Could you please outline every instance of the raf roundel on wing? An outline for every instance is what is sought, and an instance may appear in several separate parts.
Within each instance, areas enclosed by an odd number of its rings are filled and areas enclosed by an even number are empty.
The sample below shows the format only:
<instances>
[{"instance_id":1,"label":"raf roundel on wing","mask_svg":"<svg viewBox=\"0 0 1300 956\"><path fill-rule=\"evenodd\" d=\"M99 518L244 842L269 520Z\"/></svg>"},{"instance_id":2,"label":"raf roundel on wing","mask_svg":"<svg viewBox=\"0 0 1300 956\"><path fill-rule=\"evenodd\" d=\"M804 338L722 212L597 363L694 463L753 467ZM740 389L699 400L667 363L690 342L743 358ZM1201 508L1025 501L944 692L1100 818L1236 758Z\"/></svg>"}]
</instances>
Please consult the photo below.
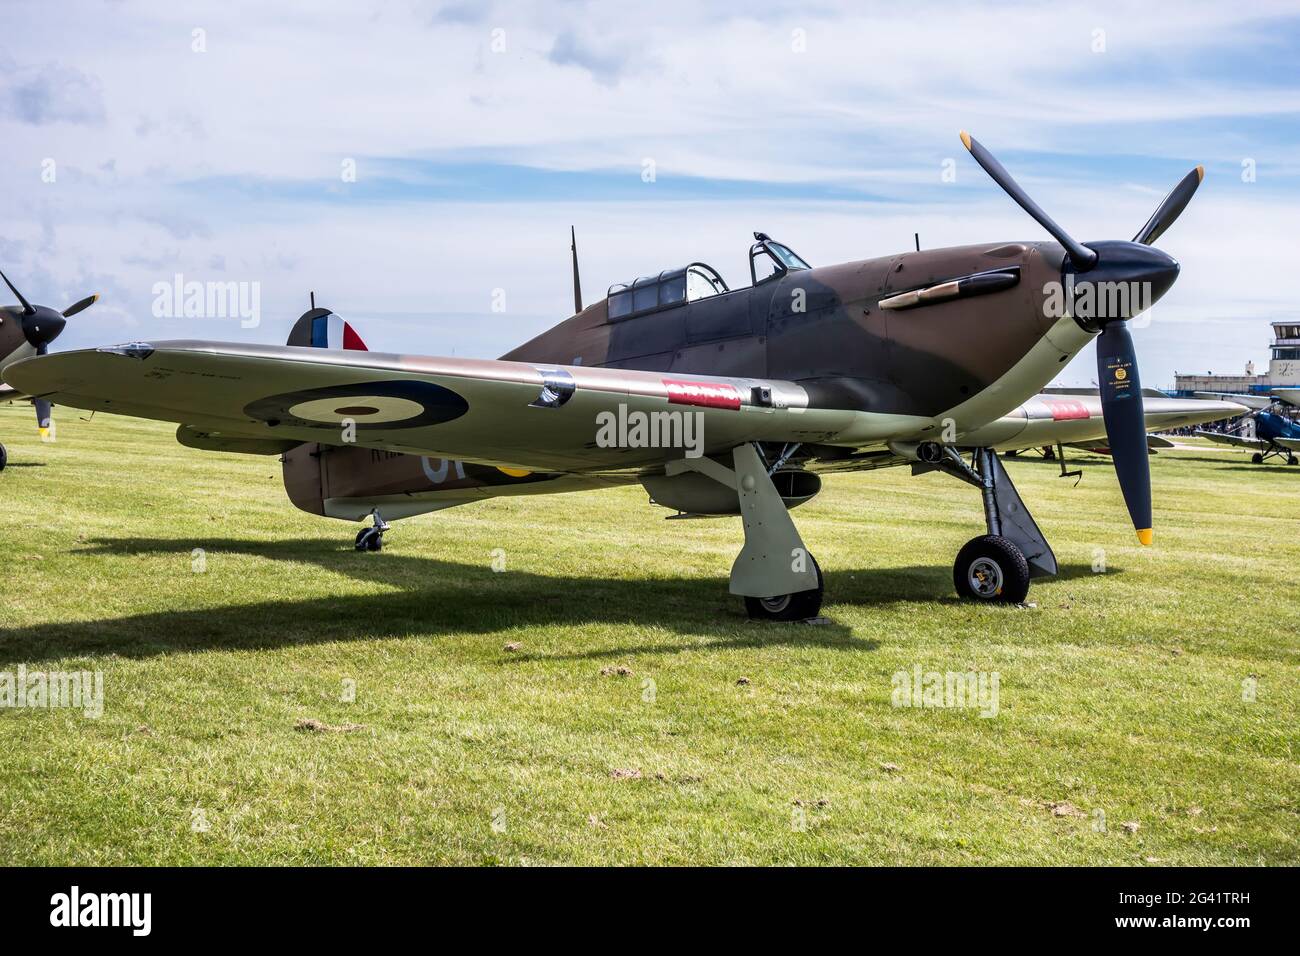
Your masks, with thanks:
<instances>
[{"instance_id":1,"label":"raf roundel on wing","mask_svg":"<svg viewBox=\"0 0 1300 956\"><path fill-rule=\"evenodd\" d=\"M270 425L333 429L350 420L361 430L405 429L439 424L458 418L469 409L465 398L450 389L432 383L397 380L386 382L371 382L291 391L256 400L245 407L246 414Z\"/></svg>"}]
</instances>

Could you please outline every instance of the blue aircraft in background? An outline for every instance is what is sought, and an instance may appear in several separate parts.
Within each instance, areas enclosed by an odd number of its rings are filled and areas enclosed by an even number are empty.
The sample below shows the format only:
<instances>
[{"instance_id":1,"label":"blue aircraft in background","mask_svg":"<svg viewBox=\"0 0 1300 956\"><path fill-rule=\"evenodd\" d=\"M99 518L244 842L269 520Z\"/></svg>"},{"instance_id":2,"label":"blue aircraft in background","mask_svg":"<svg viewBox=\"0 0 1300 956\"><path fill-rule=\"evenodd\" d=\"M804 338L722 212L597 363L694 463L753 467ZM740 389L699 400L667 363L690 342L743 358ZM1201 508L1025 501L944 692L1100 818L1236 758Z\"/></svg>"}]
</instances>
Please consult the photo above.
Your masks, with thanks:
<instances>
[{"instance_id":1,"label":"blue aircraft in background","mask_svg":"<svg viewBox=\"0 0 1300 956\"><path fill-rule=\"evenodd\" d=\"M1195 393L1199 397L1226 398L1254 409L1244 417L1241 426L1232 432L1214 432L1198 430L1194 434L1219 443L1253 449L1252 462L1259 465L1274 457L1283 457L1288 465L1296 465L1298 461L1295 451L1300 451L1300 424L1283 411L1283 406L1300 406L1300 388L1279 388L1264 396L1201 392ZM1254 421L1253 437L1241 433L1248 418Z\"/></svg>"}]
</instances>

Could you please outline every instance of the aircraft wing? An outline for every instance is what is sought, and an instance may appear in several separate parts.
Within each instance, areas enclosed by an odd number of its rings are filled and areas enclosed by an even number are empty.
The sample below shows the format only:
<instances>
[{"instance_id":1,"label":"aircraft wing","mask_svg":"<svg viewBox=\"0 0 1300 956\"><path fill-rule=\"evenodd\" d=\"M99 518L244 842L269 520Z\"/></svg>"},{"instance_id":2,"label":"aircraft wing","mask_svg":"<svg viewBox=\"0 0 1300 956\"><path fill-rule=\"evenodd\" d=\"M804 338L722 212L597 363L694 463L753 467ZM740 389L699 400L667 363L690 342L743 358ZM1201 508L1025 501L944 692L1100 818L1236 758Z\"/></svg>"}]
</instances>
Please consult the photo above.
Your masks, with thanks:
<instances>
[{"instance_id":1,"label":"aircraft wing","mask_svg":"<svg viewBox=\"0 0 1300 956\"><path fill-rule=\"evenodd\" d=\"M1289 450L1300 451L1300 439L1284 438L1279 438L1274 440L1276 444Z\"/></svg>"},{"instance_id":2,"label":"aircraft wing","mask_svg":"<svg viewBox=\"0 0 1300 956\"><path fill-rule=\"evenodd\" d=\"M1193 393L1199 399L1224 400L1239 404L1253 410L1260 410L1268 408L1274 401L1273 397L1262 395L1231 393L1197 391Z\"/></svg>"},{"instance_id":3,"label":"aircraft wing","mask_svg":"<svg viewBox=\"0 0 1300 956\"><path fill-rule=\"evenodd\" d=\"M362 447L534 470L597 471L657 467L694 447L688 428L698 429L702 452L721 451L749 441L828 441L861 421L862 411L811 408L805 388L790 382L502 361L411 356L361 351L172 340L57 353L15 362L4 370L4 379L16 388L63 405L180 423L185 443L224 450L271 449L276 442L349 443L345 423L355 422L354 443ZM679 411L676 429L635 433L637 415Z\"/></svg>"},{"instance_id":4,"label":"aircraft wing","mask_svg":"<svg viewBox=\"0 0 1300 956\"><path fill-rule=\"evenodd\" d=\"M1036 395L1011 413L964 437L973 445L986 445L1000 450L1029 448L1060 443L1093 450L1107 449L1106 429L1099 395L1082 390L1057 390ZM1171 398L1162 394L1148 395L1142 397L1145 427L1148 432L1165 431L1238 416L1248 410L1244 406L1228 401ZM1149 435L1148 447L1168 447L1169 443Z\"/></svg>"},{"instance_id":5,"label":"aircraft wing","mask_svg":"<svg viewBox=\"0 0 1300 956\"><path fill-rule=\"evenodd\" d=\"M1196 430L1195 434L1200 437L1206 438L1218 443L1264 451L1269 447L1269 443L1264 440L1237 435L1206 431Z\"/></svg>"},{"instance_id":6,"label":"aircraft wing","mask_svg":"<svg viewBox=\"0 0 1300 956\"><path fill-rule=\"evenodd\" d=\"M1295 406L1300 406L1300 388L1277 388L1272 391L1273 396L1286 403Z\"/></svg>"}]
</instances>

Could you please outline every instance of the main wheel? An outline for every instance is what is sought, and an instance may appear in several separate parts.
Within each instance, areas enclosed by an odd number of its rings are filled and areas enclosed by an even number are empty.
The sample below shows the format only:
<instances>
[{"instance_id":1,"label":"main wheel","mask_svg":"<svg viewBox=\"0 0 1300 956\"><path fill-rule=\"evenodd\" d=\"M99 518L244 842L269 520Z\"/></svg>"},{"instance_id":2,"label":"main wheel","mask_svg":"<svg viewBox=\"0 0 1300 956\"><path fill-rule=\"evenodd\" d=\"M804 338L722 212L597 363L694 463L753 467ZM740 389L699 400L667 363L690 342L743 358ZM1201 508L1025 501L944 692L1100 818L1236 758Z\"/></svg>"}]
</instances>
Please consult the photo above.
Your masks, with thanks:
<instances>
[{"instance_id":1,"label":"main wheel","mask_svg":"<svg viewBox=\"0 0 1300 956\"><path fill-rule=\"evenodd\" d=\"M1288 455L1286 462L1287 465L1295 466L1298 462L1298 458L1294 455Z\"/></svg>"},{"instance_id":2,"label":"main wheel","mask_svg":"<svg viewBox=\"0 0 1300 956\"><path fill-rule=\"evenodd\" d=\"M1263 460L1263 454L1257 452L1252 455L1251 461L1255 464L1262 464Z\"/></svg>"},{"instance_id":3,"label":"main wheel","mask_svg":"<svg viewBox=\"0 0 1300 956\"><path fill-rule=\"evenodd\" d=\"M4 469L7 463L7 451L4 445L0 443L0 472Z\"/></svg>"},{"instance_id":4,"label":"main wheel","mask_svg":"<svg viewBox=\"0 0 1300 956\"><path fill-rule=\"evenodd\" d=\"M957 593L962 598L986 602L1019 604L1027 597L1030 579L1028 563L1019 548L1007 538L997 535L985 535L968 541L960 551L954 565L954 582Z\"/></svg>"},{"instance_id":5,"label":"main wheel","mask_svg":"<svg viewBox=\"0 0 1300 956\"><path fill-rule=\"evenodd\" d=\"M744 601L750 619L789 622L806 620L817 616L821 606L824 592L824 583L822 573L816 560L810 555L817 577L817 585L815 589L772 597L762 598L745 596Z\"/></svg>"}]
</instances>

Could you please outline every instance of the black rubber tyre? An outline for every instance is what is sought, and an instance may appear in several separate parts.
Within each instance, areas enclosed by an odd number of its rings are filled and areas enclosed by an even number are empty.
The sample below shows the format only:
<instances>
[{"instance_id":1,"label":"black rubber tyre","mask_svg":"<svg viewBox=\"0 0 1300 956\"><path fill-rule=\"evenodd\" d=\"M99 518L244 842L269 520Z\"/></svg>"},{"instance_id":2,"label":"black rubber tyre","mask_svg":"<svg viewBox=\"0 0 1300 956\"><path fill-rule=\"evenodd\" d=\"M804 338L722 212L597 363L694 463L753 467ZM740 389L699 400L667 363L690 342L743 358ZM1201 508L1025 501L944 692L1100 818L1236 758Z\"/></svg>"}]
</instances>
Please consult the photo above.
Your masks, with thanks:
<instances>
[{"instance_id":1,"label":"black rubber tyre","mask_svg":"<svg viewBox=\"0 0 1300 956\"><path fill-rule=\"evenodd\" d=\"M1255 464L1263 464L1263 457L1261 453L1257 452L1252 455L1251 461Z\"/></svg>"},{"instance_id":2,"label":"black rubber tyre","mask_svg":"<svg viewBox=\"0 0 1300 956\"><path fill-rule=\"evenodd\" d=\"M1292 466L1296 465L1299 461L1295 455L1288 455L1286 462L1286 464Z\"/></svg>"},{"instance_id":3,"label":"black rubber tyre","mask_svg":"<svg viewBox=\"0 0 1300 956\"><path fill-rule=\"evenodd\" d=\"M970 540L961 548L954 565L954 585L960 598L989 603L1022 604L1028 593L1030 579L1029 568L1025 557L1018 547L1007 538L996 535L985 535Z\"/></svg>"},{"instance_id":4,"label":"black rubber tyre","mask_svg":"<svg viewBox=\"0 0 1300 956\"><path fill-rule=\"evenodd\" d=\"M379 552L382 548L382 535L373 527L367 527L358 532L355 541L355 549L359 551Z\"/></svg>"},{"instance_id":5,"label":"black rubber tyre","mask_svg":"<svg viewBox=\"0 0 1300 956\"><path fill-rule=\"evenodd\" d=\"M822 603L824 591L824 581L820 567L815 558L809 555L817 575L817 585L815 589L769 598L744 597L747 614L752 620L787 622L803 621L817 616Z\"/></svg>"},{"instance_id":6,"label":"black rubber tyre","mask_svg":"<svg viewBox=\"0 0 1300 956\"><path fill-rule=\"evenodd\" d=\"M0 444L0 471L4 470L7 463L7 450L3 444Z\"/></svg>"},{"instance_id":7,"label":"black rubber tyre","mask_svg":"<svg viewBox=\"0 0 1300 956\"><path fill-rule=\"evenodd\" d=\"M1004 455L1005 458L1014 458L1019 456L1019 450L1015 449L1010 449L1005 452Z\"/></svg>"}]
</instances>

